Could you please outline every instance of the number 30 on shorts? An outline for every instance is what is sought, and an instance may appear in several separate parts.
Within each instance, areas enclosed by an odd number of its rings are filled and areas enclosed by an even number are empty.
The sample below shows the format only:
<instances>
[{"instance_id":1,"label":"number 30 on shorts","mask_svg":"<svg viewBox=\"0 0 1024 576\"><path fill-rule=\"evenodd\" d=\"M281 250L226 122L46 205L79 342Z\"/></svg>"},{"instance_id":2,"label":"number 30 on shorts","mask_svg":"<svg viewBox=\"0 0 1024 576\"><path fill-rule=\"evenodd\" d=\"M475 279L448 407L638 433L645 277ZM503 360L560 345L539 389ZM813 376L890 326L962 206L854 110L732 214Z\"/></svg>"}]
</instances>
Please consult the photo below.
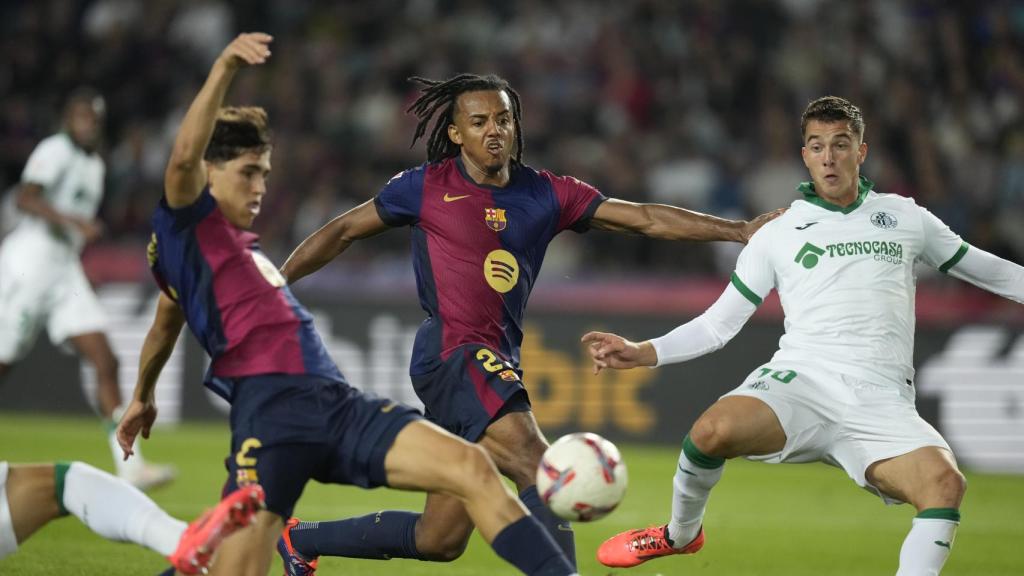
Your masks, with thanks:
<instances>
[{"instance_id":1,"label":"number 30 on shorts","mask_svg":"<svg viewBox=\"0 0 1024 576\"><path fill-rule=\"evenodd\" d=\"M759 378L767 377L770 373L771 378L783 383L789 383L798 376L797 372L790 370L774 370L769 367L759 368L760 372Z\"/></svg>"}]
</instances>

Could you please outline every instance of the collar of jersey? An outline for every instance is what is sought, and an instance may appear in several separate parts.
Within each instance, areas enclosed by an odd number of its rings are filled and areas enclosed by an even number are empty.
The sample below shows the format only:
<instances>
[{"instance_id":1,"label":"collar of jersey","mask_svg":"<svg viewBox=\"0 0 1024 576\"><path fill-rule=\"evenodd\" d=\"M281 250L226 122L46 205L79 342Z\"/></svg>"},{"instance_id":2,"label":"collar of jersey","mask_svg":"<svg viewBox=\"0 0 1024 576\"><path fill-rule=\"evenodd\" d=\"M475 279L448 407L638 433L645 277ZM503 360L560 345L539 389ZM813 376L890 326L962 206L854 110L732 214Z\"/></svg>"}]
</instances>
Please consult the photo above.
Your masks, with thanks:
<instances>
[{"instance_id":1,"label":"collar of jersey","mask_svg":"<svg viewBox=\"0 0 1024 576\"><path fill-rule=\"evenodd\" d=\"M487 184L479 184L472 179L466 170L460 154L453 159L461 176L470 184L478 187L495 191L502 191L506 190L514 184L517 172L515 163L510 163L510 173L509 182L503 187Z\"/></svg>"},{"instance_id":2,"label":"collar of jersey","mask_svg":"<svg viewBox=\"0 0 1024 576\"><path fill-rule=\"evenodd\" d=\"M858 208L863 202L867 194L873 189L874 183L863 175L859 176L858 191L858 196L856 200L848 206L844 207L834 204L825 200L816 194L814 184L810 181L800 183L797 189L803 194L806 201L828 210L840 212L844 214L848 214Z\"/></svg>"}]
</instances>

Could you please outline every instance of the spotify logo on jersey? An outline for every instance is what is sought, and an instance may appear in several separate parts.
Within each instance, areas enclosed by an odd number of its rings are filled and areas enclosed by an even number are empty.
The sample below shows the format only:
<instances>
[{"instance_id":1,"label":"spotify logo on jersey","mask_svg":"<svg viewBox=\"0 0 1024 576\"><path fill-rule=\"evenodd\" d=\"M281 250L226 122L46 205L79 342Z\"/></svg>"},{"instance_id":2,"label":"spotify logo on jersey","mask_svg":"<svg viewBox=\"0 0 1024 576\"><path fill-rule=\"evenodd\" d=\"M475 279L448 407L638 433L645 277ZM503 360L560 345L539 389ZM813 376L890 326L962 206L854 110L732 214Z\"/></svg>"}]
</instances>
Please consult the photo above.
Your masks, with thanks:
<instances>
[{"instance_id":1,"label":"spotify logo on jersey","mask_svg":"<svg viewBox=\"0 0 1024 576\"><path fill-rule=\"evenodd\" d=\"M519 271L518 263L513 255L507 251L499 249L490 252L485 259L484 264L484 275L487 282L494 290L500 293L506 293L512 289L518 281Z\"/></svg>"}]
</instances>

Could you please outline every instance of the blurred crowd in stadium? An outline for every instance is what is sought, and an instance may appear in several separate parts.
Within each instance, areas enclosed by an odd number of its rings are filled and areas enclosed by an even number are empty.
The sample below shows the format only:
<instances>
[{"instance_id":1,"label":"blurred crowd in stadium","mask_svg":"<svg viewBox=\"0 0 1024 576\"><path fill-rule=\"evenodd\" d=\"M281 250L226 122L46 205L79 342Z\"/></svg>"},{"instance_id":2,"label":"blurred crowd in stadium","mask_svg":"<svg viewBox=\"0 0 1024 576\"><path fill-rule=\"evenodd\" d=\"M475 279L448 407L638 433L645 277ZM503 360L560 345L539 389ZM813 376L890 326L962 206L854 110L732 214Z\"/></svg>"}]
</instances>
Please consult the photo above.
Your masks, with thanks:
<instances>
[{"instance_id":1,"label":"blurred crowd in stadium","mask_svg":"<svg viewBox=\"0 0 1024 576\"><path fill-rule=\"evenodd\" d=\"M868 161L863 171L881 191L913 196L976 245L1018 262L1024 261L1024 13L1024 4L1008 2L765 0L510 1L436 0L324 2L301 0L94 0L40 0L2 4L0 83L0 187L13 187L33 146L56 128L62 96L79 84L93 85L107 97L107 195L102 214L108 228L106 242L142 244L149 233L148 218L159 196L173 132L216 54L238 31L261 30L275 35L271 65L239 78L228 101L263 105L269 110L277 144L271 188L258 229L268 250L279 262L301 239L339 212L371 198L394 173L425 160L424 146L409 147L415 123L403 110L416 96L407 76L445 77L464 70L506 76L523 98L527 164L587 180L612 197L668 203L727 216L745 217L789 204L807 174L800 160L799 114L810 99L826 93L841 94L861 106L867 120ZM552 265L568 273L705 273L733 267L710 248L594 234L584 242L556 241ZM345 258L407 266L407 235L395 234Z\"/></svg>"}]
</instances>

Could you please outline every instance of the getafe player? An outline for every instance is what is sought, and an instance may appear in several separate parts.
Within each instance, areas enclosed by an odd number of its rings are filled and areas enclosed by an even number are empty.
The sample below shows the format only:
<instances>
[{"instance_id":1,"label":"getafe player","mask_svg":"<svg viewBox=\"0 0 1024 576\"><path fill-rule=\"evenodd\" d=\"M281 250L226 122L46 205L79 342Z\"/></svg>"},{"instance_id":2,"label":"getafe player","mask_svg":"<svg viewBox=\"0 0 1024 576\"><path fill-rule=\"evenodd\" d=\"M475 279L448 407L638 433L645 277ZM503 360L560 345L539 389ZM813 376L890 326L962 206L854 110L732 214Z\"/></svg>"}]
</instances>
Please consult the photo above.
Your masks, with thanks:
<instances>
[{"instance_id":1,"label":"getafe player","mask_svg":"<svg viewBox=\"0 0 1024 576\"><path fill-rule=\"evenodd\" d=\"M165 175L165 194L153 217L154 234L149 251L151 268L162 290L155 320L144 342L135 396L117 431L127 455L137 434L147 437L156 415L153 388L185 322L212 359L205 384L231 403L231 452L227 490L257 482L265 489L267 510L258 513L252 527L225 541L213 565L216 574L264 575L285 523L308 480L368 487L384 486L446 494L463 505L495 552L527 574L562 576L576 572L552 539L504 485L485 451L423 420L413 409L368 396L349 386L327 354L309 313L296 301L279 272L259 250L258 237L248 231L259 213L270 169L271 148L265 111L258 108L221 108L228 87L241 66L263 64L270 57L268 34L242 34L223 51L182 121Z\"/></svg>"},{"instance_id":2,"label":"getafe player","mask_svg":"<svg viewBox=\"0 0 1024 576\"><path fill-rule=\"evenodd\" d=\"M875 192L871 182L859 174L868 150L861 111L845 99L829 96L810 102L802 117L803 159L813 181L799 185L805 197L755 235L741 254L727 290L707 312L660 338L636 344L613 334L589 333L582 338L589 344L596 369L662 365L689 360L720 348L736 334L772 289L778 290L785 313L785 334L773 359L753 371L742 384L706 410L686 436L675 476L671 520L665 525L625 532L603 543L597 557L608 566L629 567L660 556L698 552L704 543L702 520L709 493L721 476L725 459L741 456L769 462L824 462L844 469L853 481L888 503L909 502L919 511L901 549L898 575L938 574L951 550L966 486L947 442L916 413L913 362L915 263L919 261L1014 301L1024 302L1024 268L970 246L932 214L909 198Z\"/></svg>"},{"instance_id":3,"label":"getafe player","mask_svg":"<svg viewBox=\"0 0 1024 576\"><path fill-rule=\"evenodd\" d=\"M424 87L422 96L409 108L421 119L412 142L423 136L436 116L428 141L428 163L394 176L374 200L343 214L303 241L281 269L291 283L315 271L356 241L395 227L409 226L420 302L428 316L417 333L410 372L416 392L425 405L427 417L448 430L487 449L502 472L516 484L523 502L547 527L569 557L575 558L572 528L549 512L537 494L534 474L547 444L534 418L519 366L525 308L551 240L566 229L581 232L591 228L634 233L671 240L727 240L743 242L775 213L747 222L725 220L665 205L638 204L607 198L585 182L524 166L520 100L515 91L501 77L464 74L442 81L413 78ZM323 554L367 558L412 558L447 561L460 556L474 527L461 504L444 494L430 494L423 514L391 511L333 523L301 524L289 535L298 553L307 557Z\"/></svg>"}]
</instances>

